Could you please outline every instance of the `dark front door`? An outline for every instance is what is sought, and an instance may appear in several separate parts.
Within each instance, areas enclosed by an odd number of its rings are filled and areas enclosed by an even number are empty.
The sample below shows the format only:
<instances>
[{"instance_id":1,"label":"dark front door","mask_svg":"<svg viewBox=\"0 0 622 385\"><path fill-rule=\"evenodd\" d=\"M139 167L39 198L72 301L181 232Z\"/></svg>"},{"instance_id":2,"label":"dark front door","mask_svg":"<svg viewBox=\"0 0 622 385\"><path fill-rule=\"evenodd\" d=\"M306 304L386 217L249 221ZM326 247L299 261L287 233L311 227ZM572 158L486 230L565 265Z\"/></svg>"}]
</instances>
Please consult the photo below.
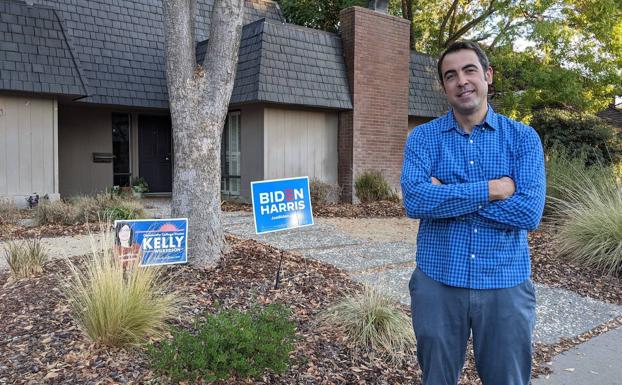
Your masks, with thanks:
<instances>
[{"instance_id":1,"label":"dark front door","mask_svg":"<svg viewBox=\"0 0 622 385\"><path fill-rule=\"evenodd\" d=\"M139 173L141 177L145 178L149 186L149 192L172 192L172 153L171 124L170 117L166 116L139 115Z\"/></svg>"}]
</instances>

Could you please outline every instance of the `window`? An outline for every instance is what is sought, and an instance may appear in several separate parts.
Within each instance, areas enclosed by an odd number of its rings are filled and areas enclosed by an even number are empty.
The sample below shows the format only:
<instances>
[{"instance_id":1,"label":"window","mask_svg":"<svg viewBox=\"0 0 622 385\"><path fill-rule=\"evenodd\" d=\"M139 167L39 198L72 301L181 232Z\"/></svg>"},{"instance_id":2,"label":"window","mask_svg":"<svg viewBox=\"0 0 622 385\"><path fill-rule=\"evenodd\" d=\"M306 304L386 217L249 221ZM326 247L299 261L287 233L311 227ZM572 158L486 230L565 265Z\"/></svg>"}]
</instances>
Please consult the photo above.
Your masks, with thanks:
<instances>
[{"instance_id":1,"label":"window","mask_svg":"<svg viewBox=\"0 0 622 385\"><path fill-rule=\"evenodd\" d=\"M224 130L223 131L221 151L221 190L223 194L234 195L240 195L240 112L230 112L227 117Z\"/></svg>"},{"instance_id":2,"label":"window","mask_svg":"<svg viewBox=\"0 0 622 385\"><path fill-rule=\"evenodd\" d=\"M113 184L120 186L129 186L130 184L131 171L130 164L130 118L129 114L117 113L112 113L112 130L113 152L114 157L113 164Z\"/></svg>"}]
</instances>

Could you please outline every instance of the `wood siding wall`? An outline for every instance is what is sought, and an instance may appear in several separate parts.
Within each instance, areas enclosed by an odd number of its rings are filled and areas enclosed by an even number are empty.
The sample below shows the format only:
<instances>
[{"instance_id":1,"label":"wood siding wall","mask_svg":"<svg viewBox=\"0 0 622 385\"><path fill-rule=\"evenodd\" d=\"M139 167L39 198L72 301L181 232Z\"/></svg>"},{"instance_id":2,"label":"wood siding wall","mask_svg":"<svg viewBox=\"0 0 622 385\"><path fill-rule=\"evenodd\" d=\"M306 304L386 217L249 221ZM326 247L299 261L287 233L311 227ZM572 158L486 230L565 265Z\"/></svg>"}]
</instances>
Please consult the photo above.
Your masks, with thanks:
<instances>
[{"instance_id":1,"label":"wood siding wall","mask_svg":"<svg viewBox=\"0 0 622 385\"><path fill-rule=\"evenodd\" d=\"M56 100L0 95L0 197L4 196L15 199L17 203L24 204L19 198L36 193L42 196L47 194L53 199L57 198L59 190L58 181L58 143L57 104Z\"/></svg>"},{"instance_id":2,"label":"wood siding wall","mask_svg":"<svg viewBox=\"0 0 622 385\"><path fill-rule=\"evenodd\" d=\"M264 179L270 179L303 176L307 176L331 183L337 183L337 146L338 112L320 112L266 108L264 116Z\"/></svg>"}]
</instances>

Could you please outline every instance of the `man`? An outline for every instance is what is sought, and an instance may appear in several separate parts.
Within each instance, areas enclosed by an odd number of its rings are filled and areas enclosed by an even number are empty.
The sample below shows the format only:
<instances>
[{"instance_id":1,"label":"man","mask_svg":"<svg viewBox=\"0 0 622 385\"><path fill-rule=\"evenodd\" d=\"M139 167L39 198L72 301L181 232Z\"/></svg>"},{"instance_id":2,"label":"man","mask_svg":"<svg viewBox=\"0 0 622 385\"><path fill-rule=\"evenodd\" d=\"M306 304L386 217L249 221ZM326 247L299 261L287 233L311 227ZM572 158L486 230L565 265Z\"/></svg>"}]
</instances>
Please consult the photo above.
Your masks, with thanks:
<instances>
[{"instance_id":1,"label":"man","mask_svg":"<svg viewBox=\"0 0 622 385\"><path fill-rule=\"evenodd\" d=\"M543 212L545 195L545 177L542 144L532 128L494 112L487 102L488 87L492 84L493 71L485 54L477 44L470 42L455 42L443 53L438 62L439 77L451 109L449 113L414 129L409 135L406 143L401 181L405 208L409 217L420 219L416 256L417 266L409 283L414 328L417 339L417 355L423 374L423 385L457 385L463 363L468 339L472 335L477 370L484 385L526 385L530 382L531 360L531 337L535 320L535 290L530 278L530 261L526 231L537 228Z\"/></svg>"}]
</instances>

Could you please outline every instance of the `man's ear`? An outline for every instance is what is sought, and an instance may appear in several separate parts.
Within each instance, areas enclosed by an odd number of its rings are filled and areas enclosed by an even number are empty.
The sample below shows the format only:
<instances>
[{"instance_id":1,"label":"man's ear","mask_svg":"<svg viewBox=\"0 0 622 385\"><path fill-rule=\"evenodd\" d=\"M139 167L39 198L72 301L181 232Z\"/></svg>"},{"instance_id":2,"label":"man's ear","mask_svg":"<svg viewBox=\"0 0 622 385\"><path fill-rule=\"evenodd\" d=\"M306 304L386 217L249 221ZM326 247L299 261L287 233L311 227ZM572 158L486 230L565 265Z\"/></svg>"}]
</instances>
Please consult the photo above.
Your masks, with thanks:
<instances>
[{"instance_id":1,"label":"man's ear","mask_svg":"<svg viewBox=\"0 0 622 385\"><path fill-rule=\"evenodd\" d=\"M493 76L494 72L492 67L490 66L489 66L485 73L485 79L490 86L493 82Z\"/></svg>"}]
</instances>

